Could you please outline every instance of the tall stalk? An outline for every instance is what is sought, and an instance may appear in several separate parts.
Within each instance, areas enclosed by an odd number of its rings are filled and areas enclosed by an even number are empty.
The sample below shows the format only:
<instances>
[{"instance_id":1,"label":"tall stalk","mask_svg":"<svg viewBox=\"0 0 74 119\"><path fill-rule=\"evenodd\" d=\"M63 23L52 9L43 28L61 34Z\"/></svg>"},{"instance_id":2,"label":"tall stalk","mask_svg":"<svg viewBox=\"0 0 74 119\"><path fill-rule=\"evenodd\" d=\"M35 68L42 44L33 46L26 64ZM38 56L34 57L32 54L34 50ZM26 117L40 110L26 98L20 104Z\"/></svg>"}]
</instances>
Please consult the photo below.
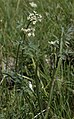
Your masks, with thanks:
<instances>
[{"instance_id":1,"label":"tall stalk","mask_svg":"<svg viewBox=\"0 0 74 119\"><path fill-rule=\"evenodd\" d=\"M0 44L0 82L2 79L2 46Z\"/></svg>"},{"instance_id":2,"label":"tall stalk","mask_svg":"<svg viewBox=\"0 0 74 119\"><path fill-rule=\"evenodd\" d=\"M38 99L39 111L42 112L42 104L40 91L40 83L39 78L37 73L38 71L38 62L36 60L36 66L35 73L35 77L36 89L37 97ZM43 113L41 113L41 119L44 119Z\"/></svg>"}]
</instances>

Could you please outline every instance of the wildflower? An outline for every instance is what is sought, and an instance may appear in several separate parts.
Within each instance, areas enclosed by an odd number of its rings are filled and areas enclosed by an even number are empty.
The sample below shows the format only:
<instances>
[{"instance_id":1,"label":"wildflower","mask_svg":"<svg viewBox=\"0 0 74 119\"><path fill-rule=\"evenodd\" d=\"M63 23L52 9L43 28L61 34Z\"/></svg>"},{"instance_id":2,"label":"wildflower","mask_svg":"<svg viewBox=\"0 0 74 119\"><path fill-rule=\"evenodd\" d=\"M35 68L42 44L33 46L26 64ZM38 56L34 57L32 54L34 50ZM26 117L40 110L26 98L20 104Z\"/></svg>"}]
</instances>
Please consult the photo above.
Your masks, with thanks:
<instances>
[{"instance_id":1,"label":"wildflower","mask_svg":"<svg viewBox=\"0 0 74 119\"><path fill-rule=\"evenodd\" d=\"M31 12L27 18L27 20L32 22L33 25L35 25L38 21L41 22L42 18L41 14L39 14L35 11L34 10L32 14Z\"/></svg>"},{"instance_id":2,"label":"wildflower","mask_svg":"<svg viewBox=\"0 0 74 119\"><path fill-rule=\"evenodd\" d=\"M37 6L37 4L33 2L28 3L32 6L30 7L36 8Z\"/></svg>"},{"instance_id":3,"label":"wildflower","mask_svg":"<svg viewBox=\"0 0 74 119\"><path fill-rule=\"evenodd\" d=\"M29 87L33 92L33 87L31 82L29 80Z\"/></svg>"},{"instance_id":4,"label":"wildflower","mask_svg":"<svg viewBox=\"0 0 74 119\"><path fill-rule=\"evenodd\" d=\"M32 23L32 24L29 25L27 29L22 28L21 31L22 31L26 34L27 34L28 37L32 36L35 37L35 30L34 26L38 21L41 22L42 18L42 16L35 11L34 10L32 14L31 12L27 18L28 21Z\"/></svg>"},{"instance_id":5,"label":"wildflower","mask_svg":"<svg viewBox=\"0 0 74 119\"><path fill-rule=\"evenodd\" d=\"M58 40L54 40L56 41L47 42L52 45L59 44L59 41Z\"/></svg>"},{"instance_id":6,"label":"wildflower","mask_svg":"<svg viewBox=\"0 0 74 119\"><path fill-rule=\"evenodd\" d=\"M50 61L47 55L45 55L45 60L48 65Z\"/></svg>"},{"instance_id":7,"label":"wildflower","mask_svg":"<svg viewBox=\"0 0 74 119\"><path fill-rule=\"evenodd\" d=\"M39 13L38 19L41 23L42 17Z\"/></svg>"},{"instance_id":8,"label":"wildflower","mask_svg":"<svg viewBox=\"0 0 74 119\"><path fill-rule=\"evenodd\" d=\"M37 21L36 15L34 13L30 13L28 17L27 16L27 20L32 21Z\"/></svg>"},{"instance_id":9,"label":"wildflower","mask_svg":"<svg viewBox=\"0 0 74 119\"><path fill-rule=\"evenodd\" d=\"M26 34L28 35L29 38L31 35L31 33Z\"/></svg>"},{"instance_id":10,"label":"wildflower","mask_svg":"<svg viewBox=\"0 0 74 119\"><path fill-rule=\"evenodd\" d=\"M35 37L35 33L33 31L32 36Z\"/></svg>"},{"instance_id":11,"label":"wildflower","mask_svg":"<svg viewBox=\"0 0 74 119\"><path fill-rule=\"evenodd\" d=\"M28 37L33 36L34 38L35 34L34 31L35 33L35 29L33 28L28 28L26 29L22 28L21 31L22 31L26 34L27 34Z\"/></svg>"},{"instance_id":12,"label":"wildflower","mask_svg":"<svg viewBox=\"0 0 74 119\"><path fill-rule=\"evenodd\" d=\"M37 21L33 21L33 25L35 25Z\"/></svg>"}]
</instances>

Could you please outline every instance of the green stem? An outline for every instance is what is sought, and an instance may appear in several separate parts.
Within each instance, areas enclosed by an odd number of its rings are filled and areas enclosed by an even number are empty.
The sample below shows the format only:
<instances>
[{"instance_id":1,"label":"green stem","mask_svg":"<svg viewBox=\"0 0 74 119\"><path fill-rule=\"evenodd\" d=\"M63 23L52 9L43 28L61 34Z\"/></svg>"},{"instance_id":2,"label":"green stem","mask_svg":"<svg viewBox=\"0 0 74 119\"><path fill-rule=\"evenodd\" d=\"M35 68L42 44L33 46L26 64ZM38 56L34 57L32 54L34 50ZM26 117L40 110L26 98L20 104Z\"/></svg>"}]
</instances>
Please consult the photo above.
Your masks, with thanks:
<instances>
[{"instance_id":1,"label":"green stem","mask_svg":"<svg viewBox=\"0 0 74 119\"><path fill-rule=\"evenodd\" d=\"M35 79L36 85L36 91L38 100L39 108L40 112L42 112L42 105L41 102L42 104L41 100L40 91L40 87L39 83L40 85L39 79L37 74L38 68L38 62L36 62L36 68L35 73L35 77L36 81ZM44 119L43 113L41 113L41 119Z\"/></svg>"},{"instance_id":2,"label":"green stem","mask_svg":"<svg viewBox=\"0 0 74 119\"><path fill-rule=\"evenodd\" d=\"M15 68L15 72L17 72L17 67L19 55L20 47L20 42L17 49L16 58Z\"/></svg>"}]
</instances>

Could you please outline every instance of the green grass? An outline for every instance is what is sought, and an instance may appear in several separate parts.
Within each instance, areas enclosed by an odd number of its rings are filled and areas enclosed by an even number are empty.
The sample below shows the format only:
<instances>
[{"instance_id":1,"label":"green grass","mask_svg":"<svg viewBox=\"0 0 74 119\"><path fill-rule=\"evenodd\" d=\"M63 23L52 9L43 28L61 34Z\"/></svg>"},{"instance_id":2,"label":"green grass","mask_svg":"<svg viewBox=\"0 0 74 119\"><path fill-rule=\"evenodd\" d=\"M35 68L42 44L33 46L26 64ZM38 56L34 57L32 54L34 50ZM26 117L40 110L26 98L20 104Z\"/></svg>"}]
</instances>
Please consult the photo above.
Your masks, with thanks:
<instances>
[{"instance_id":1,"label":"green grass","mask_svg":"<svg viewBox=\"0 0 74 119\"><path fill-rule=\"evenodd\" d=\"M37 6L38 7L33 8L30 4L30 0L0 0L0 119L73 119L74 117L74 2L71 0L40 0L34 1ZM33 24L33 21L27 20L28 15L31 13L35 14L37 19L36 24ZM28 37L29 33L29 31L25 31L25 29L30 29L28 28L33 28L30 32L35 34L35 37L32 36ZM41 14L42 18L39 18ZM37 13L33 12L36 11ZM31 31L34 30L35 28L35 31ZM40 19L41 21L38 20ZM31 85L32 87L29 86Z\"/></svg>"}]
</instances>

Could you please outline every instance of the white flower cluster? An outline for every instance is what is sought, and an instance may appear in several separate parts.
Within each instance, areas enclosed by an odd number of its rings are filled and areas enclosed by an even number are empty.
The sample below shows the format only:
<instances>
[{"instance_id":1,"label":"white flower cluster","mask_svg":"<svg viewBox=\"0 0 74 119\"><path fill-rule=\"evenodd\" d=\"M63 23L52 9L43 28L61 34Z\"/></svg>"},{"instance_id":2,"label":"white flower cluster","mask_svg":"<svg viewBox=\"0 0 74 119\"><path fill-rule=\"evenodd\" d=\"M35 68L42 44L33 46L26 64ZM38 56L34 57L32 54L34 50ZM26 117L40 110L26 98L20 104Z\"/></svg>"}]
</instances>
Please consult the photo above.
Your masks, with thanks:
<instances>
[{"instance_id":1,"label":"white flower cluster","mask_svg":"<svg viewBox=\"0 0 74 119\"><path fill-rule=\"evenodd\" d=\"M35 11L34 10L32 14L31 12L27 18L27 20L32 22L34 26L38 21L41 22L42 21L42 17L41 14L39 14Z\"/></svg>"},{"instance_id":2,"label":"white flower cluster","mask_svg":"<svg viewBox=\"0 0 74 119\"><path fill-rule=\"evenodd\" d=\"M21 29L26 35L26 32L28 37L33 36L34 38L35 34L34 31L35 33L35 29L33 28L29 28L25 29L23 28Z\"/></svg>"},{"instance_id":3,"label":"white flower cluster","mask_svg":"<svg viewBox=\"0 0 74 119\"><path fill-rule=\"evenodd\" d=\"M38 22L41 22L42 18L42 17L39 13L38 15L36 11L32 11L34 12L32 14L31 12L27 18L28 21L31 22L31 23L27 29L22 28L21 31L22 31L26 34L27 34L28 37L33 36L34 38L35 34L35 29L34 25Z\"/></svg>"}]
</instances>

